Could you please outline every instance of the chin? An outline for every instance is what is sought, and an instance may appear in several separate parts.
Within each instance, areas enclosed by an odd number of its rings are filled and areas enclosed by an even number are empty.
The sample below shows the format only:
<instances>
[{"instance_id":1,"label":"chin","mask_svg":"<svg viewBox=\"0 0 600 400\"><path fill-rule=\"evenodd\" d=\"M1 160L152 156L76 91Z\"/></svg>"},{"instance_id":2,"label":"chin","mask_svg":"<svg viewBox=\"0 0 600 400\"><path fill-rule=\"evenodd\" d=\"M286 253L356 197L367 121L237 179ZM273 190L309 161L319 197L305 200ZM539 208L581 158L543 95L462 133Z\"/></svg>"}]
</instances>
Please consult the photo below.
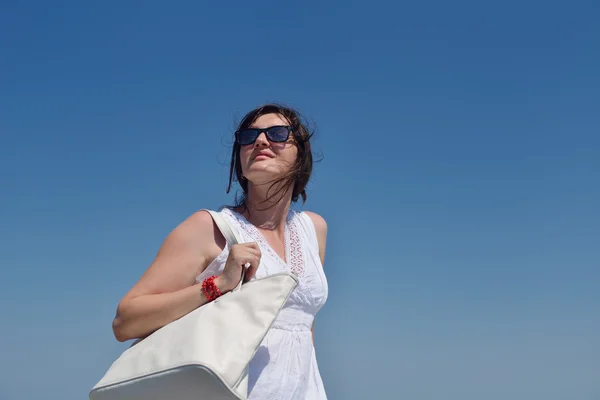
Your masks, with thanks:
<instances>
[{"instance_id":1,"label":"chin","mask_svg":"<svg viewBox=\"0 0 600 400\"><path fill-rule=\"evenodd\" d=\"M264 160L266 161L253 163L244 175L249 179L257 178L255 179L272 178L270 179L276 178L279 176L283 176L288 170L277 164L268 162L268 160Z\"/></svg>"},{"instance_id":2,"label":"chin","mask_svg":"<svg viewBox=\"0 0 600 400\"><path fill-rule=\"evenodd\" d=\"M250 171L245 175L247 179L255 185L260 184L267 184L272 182L286 175L279 170L275 171L266 169L263 169L259 171Z\"/></svg>"}]
</instances>

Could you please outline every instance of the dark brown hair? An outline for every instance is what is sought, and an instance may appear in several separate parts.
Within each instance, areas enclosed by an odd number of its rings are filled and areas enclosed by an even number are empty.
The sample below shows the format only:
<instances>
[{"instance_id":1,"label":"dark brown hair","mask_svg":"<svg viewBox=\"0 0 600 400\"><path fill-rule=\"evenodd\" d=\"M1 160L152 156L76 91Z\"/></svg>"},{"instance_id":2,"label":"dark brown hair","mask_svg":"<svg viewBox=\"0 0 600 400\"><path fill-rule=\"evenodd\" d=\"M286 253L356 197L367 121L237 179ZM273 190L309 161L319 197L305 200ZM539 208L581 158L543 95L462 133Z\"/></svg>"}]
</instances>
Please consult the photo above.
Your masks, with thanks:
<instances>
[{"instance_id":1,"label":"dark brown hair","mask_svg":"<svg viewBox=\"0 0 600 400\"><path fill-rule=\"evenodd\" d=\"M271 200L279 194L279 201L292 186L292 202L297 202L300 196L305 203L307 198L306 187L311 175L313 162L310 140L313 135L309 130L309 125L299 112L287 106L276 104L265 104L247 113L238 125L236 131L247 128L251 125L261 116L267 114L278 114L284 117L290 125L294 139L293 143L298 149L296 161L288 173L284 176L273 182L268 192L274 188L278 189L272 195L268 195L267 200ZM241 197L236 197L236 207L245 207L248 193L248 182L243 176L241 164L239 157L240 151L240 145L234 140L231 158L229 180L227 191L229 193L234 180L238 182L243 192Z\"/></svg>"}]
</instances>

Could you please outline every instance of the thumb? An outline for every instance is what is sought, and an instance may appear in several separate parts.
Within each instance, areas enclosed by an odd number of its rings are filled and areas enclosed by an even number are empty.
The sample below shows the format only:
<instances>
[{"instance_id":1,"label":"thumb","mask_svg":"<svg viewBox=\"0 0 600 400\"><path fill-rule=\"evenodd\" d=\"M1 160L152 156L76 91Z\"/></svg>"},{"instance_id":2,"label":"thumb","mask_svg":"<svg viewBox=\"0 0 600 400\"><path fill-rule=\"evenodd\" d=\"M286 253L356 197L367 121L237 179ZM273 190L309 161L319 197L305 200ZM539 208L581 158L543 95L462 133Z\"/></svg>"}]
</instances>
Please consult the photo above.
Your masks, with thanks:
<instances>
[{"instance_id":1,"label":"thumb","mask_svg":"<svg viewBox=\"0 0 600 400\"><path fill-rule=\"evenodd\" d=\"M251 265L247 268L244 268L245 272L244 273L245 281L248 281L252 279L255 275L257 270L257 266Z\"/></svg>"}]
</instances>

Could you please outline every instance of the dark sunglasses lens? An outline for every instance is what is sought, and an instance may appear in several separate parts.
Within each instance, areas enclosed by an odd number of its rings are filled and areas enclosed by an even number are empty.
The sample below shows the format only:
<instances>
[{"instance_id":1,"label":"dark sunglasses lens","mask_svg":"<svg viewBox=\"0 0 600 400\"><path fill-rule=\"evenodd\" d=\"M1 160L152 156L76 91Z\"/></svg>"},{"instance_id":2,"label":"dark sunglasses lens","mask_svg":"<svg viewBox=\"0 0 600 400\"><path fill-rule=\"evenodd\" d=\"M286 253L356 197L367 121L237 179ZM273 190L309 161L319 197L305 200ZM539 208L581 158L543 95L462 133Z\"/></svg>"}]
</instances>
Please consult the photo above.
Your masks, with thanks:
<instances>
[{"instance_id":1,"label":"dark sunglasses lens","mask_svg":"<svg viewBox=\"0 0 600 400\"><path fill-rule=\"evenodd\" d=\"M252 144L256 139L258 135L258 131L251 129L245 129L247 130L240 131L238 134L238 143L241 145L245 145Z\"/></svg>"},{"instance_id":2,"label":"dark sunglasses lens","mask_svg":"<svg viewBox=\"0 0 600 400\"><path fill-rule=\"evenodd\" d=\"M268 130L269 139L274 142L283 142L287 140L289 135L289 130L285 127L274 127Z\"/></svg>"}]
</instances>

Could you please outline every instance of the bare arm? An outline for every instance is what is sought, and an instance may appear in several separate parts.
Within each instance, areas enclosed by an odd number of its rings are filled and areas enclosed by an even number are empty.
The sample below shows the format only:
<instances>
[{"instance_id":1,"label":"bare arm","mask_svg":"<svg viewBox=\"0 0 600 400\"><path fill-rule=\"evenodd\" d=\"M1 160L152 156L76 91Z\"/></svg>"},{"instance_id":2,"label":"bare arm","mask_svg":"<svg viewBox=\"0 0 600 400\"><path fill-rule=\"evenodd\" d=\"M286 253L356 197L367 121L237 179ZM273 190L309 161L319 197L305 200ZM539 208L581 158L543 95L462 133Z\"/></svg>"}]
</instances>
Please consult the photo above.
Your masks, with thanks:
<instances>
[{"instance_id":1,"label":"bare arm","mask_svg":"<svg viewBox=\"0 0 600 400\"><path fill-rule=\"evenodd\" d=\"M183 316L207 302L200 285L195 282L197 275L203 271L211 260L218 254L225 244L221 235L215 231L212 219L206 211L199 211L189 217L172 231L164 241L155 259L139 280L119 303L113 325L114 336L120 341L144 337L165 325ZM215 283L219 286L218 277Z\"/></svg>"},{"instance_id":2,"label":"bare arm","mask_svg":"<svg viewBox=\"0 0 600 400\"><path fill-rule=\"evenodd\" d=\"M306 213L311 219L315 227L318 242L319 246L319 252L321 263L324 266L326 248L327 228L327 224L324 218L317 214L312 212L306 211ZM314 343L314 321L311 329Z\"/></svg>"}]
</instances>

